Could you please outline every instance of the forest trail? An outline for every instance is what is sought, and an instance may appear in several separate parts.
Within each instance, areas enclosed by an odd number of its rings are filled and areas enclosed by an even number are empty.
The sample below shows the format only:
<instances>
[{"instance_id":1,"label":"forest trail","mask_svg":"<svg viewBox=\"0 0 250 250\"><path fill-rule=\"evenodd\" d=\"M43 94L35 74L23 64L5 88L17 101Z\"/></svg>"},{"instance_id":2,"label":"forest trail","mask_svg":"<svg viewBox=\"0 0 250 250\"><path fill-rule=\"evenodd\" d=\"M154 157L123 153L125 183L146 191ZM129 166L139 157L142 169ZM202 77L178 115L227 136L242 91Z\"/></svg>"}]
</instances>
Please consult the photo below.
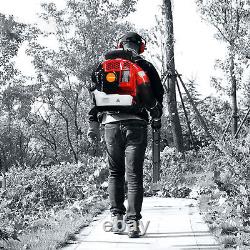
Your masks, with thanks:
<instances>
[{"instance_id":1,"label":"forest trail","mask_svg":"<svg viewBox=\"0 0 250 250\"><path fill-rule=\"evenodd\" d=\"M105 232L103 228L104 221L110 221L109 211L107 210L96 218L90 225L82 230L76 237L76 241L63 248L63 250L95 250L100 249L104 250L123 249L149 250L147 249L162 250L171 249L175 250L198 249L202 250L213 249L220 249L219 245L209 231L208 227L199 212L198 204L196 200L188 199L164 198L156 197L145 197L144 199L142 211L142 221L145 228L147 221L150 221L146 234L140 238L134 239L128 238L126 230L122 235L113 234L112 232Z\"/></svg>"}]
</instances>

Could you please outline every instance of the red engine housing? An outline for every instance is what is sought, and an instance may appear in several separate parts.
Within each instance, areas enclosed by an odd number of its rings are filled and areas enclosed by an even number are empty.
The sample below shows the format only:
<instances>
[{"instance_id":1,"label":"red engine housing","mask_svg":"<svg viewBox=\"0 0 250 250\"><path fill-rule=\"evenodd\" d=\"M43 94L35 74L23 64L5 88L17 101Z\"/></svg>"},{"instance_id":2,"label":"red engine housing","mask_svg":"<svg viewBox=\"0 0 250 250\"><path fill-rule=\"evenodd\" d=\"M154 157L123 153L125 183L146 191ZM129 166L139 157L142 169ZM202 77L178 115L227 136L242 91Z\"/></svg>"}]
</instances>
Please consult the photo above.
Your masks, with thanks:
<instances>
[{"instance_id":1,"label":"red engine housing","mask_svg":"<svg viewBox=\"0 0 250 250\"><path fill-rule=\"evenodd\" d=\"M149 79L147 75L143 69L134 63L128 60L122 59L116 58L118 59L110 59L103 62L102 65L104 72L107 73L111 72L115 73L115 74L117 78L115 82L116 83L107 83L110 84L117 84L118 87L115 92L117 94L125 94L130 95L134 97L136 97L137 87L138 86L142 84L149 84Z\"/></svg>"}]
</instances>

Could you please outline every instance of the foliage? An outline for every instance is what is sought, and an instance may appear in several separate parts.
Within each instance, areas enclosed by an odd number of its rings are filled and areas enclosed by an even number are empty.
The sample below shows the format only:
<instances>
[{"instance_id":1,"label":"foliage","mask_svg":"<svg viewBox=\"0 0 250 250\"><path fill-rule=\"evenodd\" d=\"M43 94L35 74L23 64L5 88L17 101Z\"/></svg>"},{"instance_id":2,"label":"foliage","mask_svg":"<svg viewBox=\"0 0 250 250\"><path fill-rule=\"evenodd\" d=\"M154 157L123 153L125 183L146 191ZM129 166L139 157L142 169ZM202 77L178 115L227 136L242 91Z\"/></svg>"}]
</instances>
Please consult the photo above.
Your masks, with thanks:
<instances>
[{"instance_id":1,"label":"foliage","mask_svg":"<svg viewBox=\"0 0 250 250\"><path fill-rule=\"evenodd\" d=\"M205 121L211 134L216 140L220 139L226 126L226 122L227 122L231 114L231 110L230 106L227 101L221 99L216 97L210 96L203 98L202 99L196 88L196 84L195 80L191 80L185 84L191 97L199 112ZM185 109L187 114L188 120L187 120L181 103L178 104L178 108L183 131L185 150L193 149L197 149L204 146L208 145L210 141L206 134L198 117L193 107L190 103L189 99L186 93L182 93ZM187 122L189 124L191 131L191 136Z\"/></svg>"},{"instance_id":2,"label":"foliage","mask_svg":"<svg viewBox=\"0 0 250 250\"><path fill-rule=\"evenodd\" d=\"M178 197L184 198L188 196L191 190L189 187L193 186L192 180L187 180L185 176L188 174L193 173L194 170L197 170L193 164L193 160L195 156L195 151L191 151L184 154L176 152L176 149L166 146L162 152L160 156L161 160L161 178L160 182L161 190L158 194L167 197ZM152 195L152 191L151 187L152 181L152 153L151 149L148 149L146 155L144 166L144 187L146 195Z\"/></svg>"},{"instance_id":3,"label":"foliage","mask_svg":"<svg viewBox=\"0 0 250 250\"><path fill-rule=\"evenodd\" d=\"M42 167L34 169L28 168L13 167L8 171L7 178L7 190L0 193L1 197L0 210L0 228L5 230L13 239L13 235L21 235L33 232L42 228L47 228L46 224L48 220L55 219L63 213L67 213L67 210L77 209L80 214L86 215L90 206L98 199L106 198L106 185L104 184L107 178L106 165L102 158L90 157L85 157L82 162L74 165L66 163L49 167Z\"/></svg>"},{"instance_id":4,"label":"foliage","mask_svg":"<svg viewBox=\"0 0 250 250\"><path fill-rule=\"evenodd\" d=\"M248 249L250 244L249 240L250 236L250 223L249 219L250 209L250 188L249 184L250 176L250 137L249 134L242 139L217 143L216 147L212 144L209 146L203 147L198 150L192 150L188 151L183 155L178 153L172 148L166 147L161 153L161 190L156 194L166 197L186 197L199 199L200 208L211 230L218 237L220 242L226 247L239 247L239 249ZM148 150L145 162L145 168L144 175L146 195L152 195L151 188L152 177L151 152Z\"/></svg>"},{"instance_id":5,"label":"foliage","mask_svg":"<svg viewBox=\"0 0 250 250\"><path fill-rule=\"evenodd\" d=\"M1 109L0 152L2 168L6 169L12 166L27 166L32 167L55 164L62 162L78 162L85 153L92 155L103 155L104 149L103 143L93 146L89 144L86 137L87 131L87 115L92 101L88 90L91 80L91 71L103 53L114 46L114 42L127 30L132 29L129 23L124 22L124 18L134 11L136 0L130 1L124 0L117 3L110 1L68 1L64 10L58 10L54 4L42 4L43 11L40 15L40 21L42 25L28 26L17 22L11 17L0 16L1 42L1 52L0 81L4 86L1 91ZM25 45L27 53L31 58L35 70L34 77L25 77L15 68L14 59L20 47ZM48 39L52 42L52 46L47 44ZM29 44L22 44L28 40Z\"/></svg>"},{"instance_id":6,"label":"foliage","mask_svg":"<svg viewBox=\"0 0 250 250\"><path fill-rule=\"evenodd\" d=\"M206 220L224 245L225 247L230 246L238 246L242 249L250 243L245 239L249 238L249 213L250 203L249 168L250 159L249 155L250 143L248 136L247 139L223 143L219 146L221 151L213 150L211 147L200 150L195 160L194 165L198 157L200 160L200 171L195 174L196 184L199 188L199 194L201 195L200 202L201 209L204 213Z\"/></svg>"},{"instance_id":7,"label":"foliage","mask_svg":"<svg viewBox=\"0 0 250 250\"><path fill-rule=\"evenodd\" d=\"M0 217L0 240L19 239L28 233L51 229L52 225L58 223L58 218L72 218L77 214L86 215L97 200L107 198L107 169L104 161L105 149L103 141L97 146L90 145L87 141L87 115L91 102L88 90L91 72L100 55L112 47L119 36L133 27L122 20L134 10L135 1L124 0L117 3L111 0L77 1L69 0L65 9L59 11L54 4L43 4L42 19L46 28L30 27L28 31L24 25L0 14L1 59L0 72L1 97L0 150L1 165L9 168L7 175L7 190L1 190ZM249 213L250 201L249 172L250 160L249 155L250 141L248 136L241 140L218 143L216 149L213 145L207 146L208 141L192 108L188 103L187 108L195 146L191 145L187 127L183 126L186 136L186 149L193 149L179 155L173 148L169 116L163 116L162 134L161 173L162 178L160 195L175 197L200 197L200 203L208 221L214 229L225 236L224 245L240 245L249 244ZM238 1L239 6L229 5L235 1L199 1L202 13L218 30L218 37L229 44L228 58L233 60L233 72L228 60L224 62L218 60L217 66L227 74L226 82L233 78L239 83L241 79L243 58L248 48L241 45L249 43L246 36L246 20L249 10L244 7L244 1ZM218 140L222 134L231 111L228 103L219 98L209 97L202 100L196 90L195 81L190 81L187 85L200 113L208 122L208 126L214 137ZM36 76L30 80L24 77L14 68L13 59L17 54L19 48L25 39L29 39L28 53L33 59ZM145 159L144 179L145 183L145 194L150 193L152 179L150 142ZM161 34L164 40L163 21L158 20L158 27L154 31L153 46L165 49L164 44L156 40L156 34ZM43 43L47 38L54 41L55 47L50 47ZM183 125L187 122L181 110L180 118ZM214 83L223 90L220 80L215 79ZM156 60L163 62L166 58L157 56ZM243 18L236 22L234 14ZM183 100L187 103L186 95ZM230 88L224 89L230 92Z\"/></svg>"},{"instance_id":8,"label":"foliage","mask_svg":"<svg viewBox=\"0 0 250 250\"><path fill-rule=\"evenodd\" d=\"M1 45L0 62L1 60L0 69L0 104L1 110L0 114L1 118L0 141L0 156L2 165L0 168L7 168L7 166L23 163L25 157L29 157L24 152L26 151L29 138L24 124L24 118L30 113L32 96L30 94L30 88L21 86L27 79L21 75L21 73L15 68L14 59L23 43L27 38L27 28L24 24L16 22L12 16L8 17L0 13L0 39Z\"/></svg>"},{"instance_id":9,"label":"foliage","mask_svg":"<svg viewBox=\"0 0 250 250\"><path fill-rule=\"evenodd\" d=\"M106 197L106 185L104 181L106 177L105 165L100 158L92 157L96 155L104 155L103 142L96 146L90 145L86 140L87 124L86 114L90 108L91 100L88 91L91 72L95 64L103 53L114 46L114 42L127 30L132 28L130 24L124 22L124 18L133 11L136 0L131 1L123 0L118 3L111 1L104 0L102 1L68 1L65 10L58 10L54 4L43 4L44 11L41 15L44 27L28 27L14 21L12 17L7 18L3 15L0 16L1 38L1 59L0 76L1 84L8 86L2 89L1 102L1 163L4 169L9 168L7 175L7 191L1 191L1 232L4 238L8 233L8 237L35 229L37 224L41 225L40 221L50 216L51 211L59 211L77 201L90 199L87 203L92 204L94 195ZM30 78L24 77L15 69L13 60L22 44L27 38L29 42L27 52L33 59L33 63L36 73L36 77ZM55 42L55 47L50 47L43 43L49 39ZM83 203L81 213L87 212L88 208ZM79 164L70 165L66 162L74 162ZM2 228L6 228L5 232Z\"/></svg>"},{"instance_id":10,"label":"foliage","mask_svg":"<svg viewBox=\"0 0 250 250\"><path fill-rule=\"evenodd\" d=\"M106 1L67 1L67 7L63 10L57 10L55 4L43 4L43 11L41 17L47 25L53 24L55 28L51 31L46 31L37 29L35 35L30 39L28 53L32 57L37 76L37 83L39 87L39 96L37 96L35 104L42 107L36 114L30 117L30 122L35 122L36 139L40 141L43 147L50 149L50 153L45 151L46 158L50 158L55 162L65 161L78 162L83 152L87 152L89 147L86 143L87 119L86 115L92 102L88 89L91 83L91 73L95 64L103 53L113 47L113 44L124 31L130 29L131 25L127 23L123 23L123 19L134 10L135 1L126 1L124 0L119 3L114 3ZM56 46L55 48L50 48L41 44L41 37L48 39L54 39ZM99 150L103 151L103 146Z\"/></svg>"},{"instance_id":11,"label":"foliage","mask_svg":"<svg viewBox=\"0 0 250 250\"><path fill-rule=\"evenodd\" d=\"M161 6L161 13L158 13L157 17L156 15L155 17L156 25L149 30L145 35L147 42L148 40L148 46L147 44L148 50L145 54L146 56L148 55L151 61L157 69L160 74L162 78L166 73L167 69L166 67L167 63L166 52L166 21L164 17L165 11L164 13L164 8L165 7Z\"/></svg>"},{"instance_id":12,"label":"foliage","mask_svg":"<svg viewBox=\"0 0 250 250\"><path fill-rule=\"evenodd\" d=\"M237 128L237 117L238 113L237 94L237 90L241 87L242 73L245 68L245 65L247 61L246 56L247 56L246 47L249 42L249 37L248 32L249 26L250 6L248 0L229 0L221 1L217 0L213 1L209 0L197 0L197 5L203 18L209 22L217 30L216 38L225 42L227 49L227 54L224 60L217 60L216 68L221 70L223 77L213 76L211 80L213 85L218 91L222 91L231 96L232 100L232 134L236 134Z\"/></svg>"},{"instance_id":13,"label":"foliage","mask_svg":"<svg viewBox=\"0 0 250 250\"><path fill-rule=\"evenodd\" d=\"M11 82L12 79L18 72L14 65L13 60L12 62L13 57L17 55L19 47L20 47L21 43L25 38L25 25L17 22L14 20L13 16L8 17L4 16L6 15L0 14L0 48L1 46L0 60L1 64L0 65L0 86L6 85L7 83Z\"/></svg>"},{"instance_id":14,"label":"foliage","mask_svg":"<svg viewBox=\"0 0 250 250\"><path fill-rule=\"evenodd\" d=\"M247 20L249 16L249 0L224 0L226 1L196 0L197 4L203 17L207 19L218 31L217 35L219 39L221 39L227 42L235 42L238 46L240 43L240 39L244 38L247 33L247 26L246 28Z\"/></svg>"}]
</instances>

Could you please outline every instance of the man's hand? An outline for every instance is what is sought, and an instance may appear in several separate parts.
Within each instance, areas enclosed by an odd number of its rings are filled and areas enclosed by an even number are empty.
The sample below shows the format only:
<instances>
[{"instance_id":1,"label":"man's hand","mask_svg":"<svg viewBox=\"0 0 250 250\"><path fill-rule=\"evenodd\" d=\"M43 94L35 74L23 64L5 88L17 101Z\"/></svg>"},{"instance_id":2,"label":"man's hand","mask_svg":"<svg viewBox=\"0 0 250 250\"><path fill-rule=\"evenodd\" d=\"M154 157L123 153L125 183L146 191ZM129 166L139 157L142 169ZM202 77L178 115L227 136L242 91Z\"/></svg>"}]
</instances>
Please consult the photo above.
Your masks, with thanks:
<instances>
[{"instance_id":1,"label":"man's hand","mask_svg":"<svg viewBox=\"0 0 250 250\"><path fill-rule=\"evenodd\" d=\"M98 122L92 121L90 123L89 121L89 126L87 134L88 141L91 143L96 143L100 141L100 124Z\"/></svg>"},{"instance_id":2,"label":"man's hand","mask_svg":"<svg viewBox=\"0 0 250 250\"><path fill-rule=\"evenodd\" d=\"M152 129L160 129L161 127L161 118L157 118L159 119L152 119L151 124Z\"/></svg>"},{"instance_id":3,"label":"man's hand","mask_svg":"<svg viewBox=\"0 0 250 250\"><path fill-rule=\"evenodd\" d=\"M151 122L151 127L154 129L160 129L161 127L161 121L162 111L162 107L157 101L154 106L150 109L150 115L152 119Z\"/></svg>"},{"instance_id":4,"label":"man's hand","mask_svg":"<svg viewBox=\"0 0 250 250\"><path fill-rule=\"evenodd\" d=\"M161 118L162 114L162 107L157 101L156 104L151 108L150 109L150 116L153 118L151 119L156 119L156 120Z\"/></svg>"}]
</instances>

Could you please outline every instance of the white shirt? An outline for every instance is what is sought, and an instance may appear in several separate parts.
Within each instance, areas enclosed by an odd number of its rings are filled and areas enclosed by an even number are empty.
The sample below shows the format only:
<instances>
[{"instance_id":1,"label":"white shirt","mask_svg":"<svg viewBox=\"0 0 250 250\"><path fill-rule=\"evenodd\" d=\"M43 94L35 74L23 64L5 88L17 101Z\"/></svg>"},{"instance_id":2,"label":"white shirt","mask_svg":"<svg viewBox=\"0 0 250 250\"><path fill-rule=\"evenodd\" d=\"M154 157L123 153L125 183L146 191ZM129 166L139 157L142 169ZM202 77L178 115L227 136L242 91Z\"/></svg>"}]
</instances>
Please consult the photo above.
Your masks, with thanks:
<instances>
[{"instance_id":1,"label":"white shirt","mask_svg":"<svg viewBox=\"0 0 250 250\"><path fill-rule=\"evenodd\" d=\"M131 120L129 119L143 120L143 119L135 115L131 114L126 114L122 113L118 114L110 114L104 113L102 121L102 125L114 122L117 122L123 120Z\"/></svg>"}]
</instances>

